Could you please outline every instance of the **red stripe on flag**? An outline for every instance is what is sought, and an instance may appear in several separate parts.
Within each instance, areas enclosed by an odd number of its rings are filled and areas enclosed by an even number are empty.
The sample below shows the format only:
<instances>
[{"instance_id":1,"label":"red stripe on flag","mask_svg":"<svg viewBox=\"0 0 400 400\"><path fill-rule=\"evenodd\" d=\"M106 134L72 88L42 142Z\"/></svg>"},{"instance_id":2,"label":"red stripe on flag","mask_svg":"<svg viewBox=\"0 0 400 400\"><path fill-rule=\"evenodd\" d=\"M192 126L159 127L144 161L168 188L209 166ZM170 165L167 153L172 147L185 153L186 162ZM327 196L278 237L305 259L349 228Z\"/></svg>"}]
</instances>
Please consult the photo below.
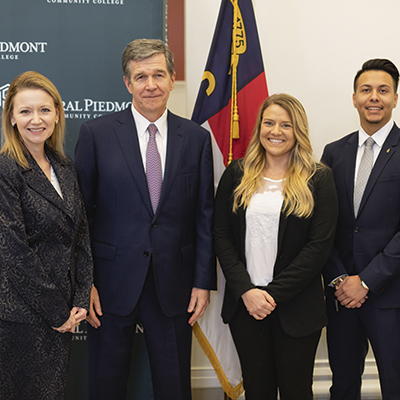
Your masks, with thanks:
<instances>
[{"instance_id":1,"label":"red stripe on flag","mask_svg":"<svg viewBox=\"0 0 400 400\"><path fill-rule=\"evenodd\" d=\"M268 93L265 75L264 71L237 93L237 101L239 113L239 127L240 139L233 139L233 160L244 157L248 144L253 134L254 126L259 109L264 100L268 97ZM231 99L227 106L218 113L209 119L208 122L214 135L215 139L224 158L224 164L227 165L230 148L230 131L231 109Z\"/></svg>"}]
</instances>

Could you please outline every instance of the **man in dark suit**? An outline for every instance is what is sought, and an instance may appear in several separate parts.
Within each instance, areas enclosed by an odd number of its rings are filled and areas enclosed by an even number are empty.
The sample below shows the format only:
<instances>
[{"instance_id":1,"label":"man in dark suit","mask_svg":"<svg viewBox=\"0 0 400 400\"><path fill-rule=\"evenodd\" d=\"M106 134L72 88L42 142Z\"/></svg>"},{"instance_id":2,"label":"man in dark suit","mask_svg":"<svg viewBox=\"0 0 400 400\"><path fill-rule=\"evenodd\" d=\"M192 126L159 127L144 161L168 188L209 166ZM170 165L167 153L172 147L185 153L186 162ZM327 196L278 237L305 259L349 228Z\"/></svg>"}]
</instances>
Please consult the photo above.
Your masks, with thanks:
<instances>
[{"instance_id":1,"label":"man in dark suit","mask_svg":"<svg viewBox=\"0 0 400 400\"><path fill-rule=\"evenodd\" d=\"M392 110L397 106L399 73L396 67L390 60L374 59L366 62L355 76L353 102L360 116L360 130L326 146L322 159L333 170L339 201L339 217L334 250L325 270L325 278L328 316L329 320L327 334L330 364L333 372L333 384L330 390L332 400L353 400L360 399L361 378L370 341L378 367L383 400L398 400L400 395L400 153L399 148L400 130L392 120Z\"/></svg>"},{"instance_id":2,"label":"man in dark suit","mask_svg":"<svg viewBox=\"0 0 400 400\"><path fill-rule=\"evenodd\" d=\"M216 288L215 260L213 255L211 230L213 209L213 172L210 136L208 132L191 121L178 117L167 110L167 102L175 81L173 55L164 43L158 40L139 39L132 42L125 49L122 60L125 84L132 97L132 108L87 122L82 127L76 149L76 165L88 215L95 266L95 285L92 291L91 308L88 320L92 327L89 332L90 391L92 399L125 399L131 349L136 323L142 322L149 355L155 400L191 400L190 373L191 327L201 317L209 303L209 290Z\"/></svg>"}]
</instances>

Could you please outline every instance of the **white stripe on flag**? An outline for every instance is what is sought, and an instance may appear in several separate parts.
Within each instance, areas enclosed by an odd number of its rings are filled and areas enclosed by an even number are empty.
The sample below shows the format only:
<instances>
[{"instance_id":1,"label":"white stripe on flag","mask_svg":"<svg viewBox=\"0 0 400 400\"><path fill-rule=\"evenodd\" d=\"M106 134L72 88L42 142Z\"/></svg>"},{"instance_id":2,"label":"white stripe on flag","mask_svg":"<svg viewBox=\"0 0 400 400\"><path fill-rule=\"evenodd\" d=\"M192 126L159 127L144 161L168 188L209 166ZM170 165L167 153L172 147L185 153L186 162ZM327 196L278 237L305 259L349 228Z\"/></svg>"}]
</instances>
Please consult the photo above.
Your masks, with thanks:
<instances>
[{"instance_id":1,"label":"white stripe on flag","mask_svg":"<svg viewBox=\"0 0 400 400\"><path fill-rule=\"evenodd\" d=\"M210 304L202 318L196 323L193 329L195 335L200 345L210 361L226 394L233 399L237 399L243 392L243 388L241 371L239 359L233 341L228 325L224 324L221 317L221 312L225 287L225 279L218 263L218 291L211 291L211 300ZM214 135L207 121L201 125L211 133L214 167L214 174L215 190L217 187L221 176L225 168L222 154L215 140Z\"/></svg>"}]
</instances>

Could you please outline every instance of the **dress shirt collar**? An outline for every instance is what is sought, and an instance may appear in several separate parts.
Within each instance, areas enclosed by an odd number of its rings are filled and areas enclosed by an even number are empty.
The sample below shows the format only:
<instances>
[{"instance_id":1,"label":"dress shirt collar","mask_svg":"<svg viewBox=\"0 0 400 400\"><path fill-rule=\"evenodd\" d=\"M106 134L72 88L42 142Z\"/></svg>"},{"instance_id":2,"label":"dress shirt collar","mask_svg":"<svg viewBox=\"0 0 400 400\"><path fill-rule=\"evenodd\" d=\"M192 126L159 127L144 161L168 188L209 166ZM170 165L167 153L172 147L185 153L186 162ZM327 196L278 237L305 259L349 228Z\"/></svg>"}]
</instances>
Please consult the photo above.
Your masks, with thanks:
<instances>
[{"instance_id":1,"label":"dress shirt collar","mask_svg":"<svg viewBox=\"0 0 400 400\"><path fill-rule=\"evenodd\" d=\"M140 137L143 137L147 131L148 127L152 122L149 121L142 115L137 111L132 102L131 108L134 119L136 126L137 132ZM168 115L167 108L160 118L154 122L162 139L165 139L167 132L167 113Z\"/></svg>"},{"instance_id":2,"label":"dress shirt collar","mask_svg":"<svg viewBox=\"0 0 400 400\"><path fill-rule=\"evenodd\" d=\"M391 130L393 127L394 123L392 119L389 122L379 130L376 132L371 136L379 147L382 147ZM359 130L358 141L358 146L361 147L365 142L368 137L370 137L363 129L361 126Z\"/></svg>"}]
</instances>

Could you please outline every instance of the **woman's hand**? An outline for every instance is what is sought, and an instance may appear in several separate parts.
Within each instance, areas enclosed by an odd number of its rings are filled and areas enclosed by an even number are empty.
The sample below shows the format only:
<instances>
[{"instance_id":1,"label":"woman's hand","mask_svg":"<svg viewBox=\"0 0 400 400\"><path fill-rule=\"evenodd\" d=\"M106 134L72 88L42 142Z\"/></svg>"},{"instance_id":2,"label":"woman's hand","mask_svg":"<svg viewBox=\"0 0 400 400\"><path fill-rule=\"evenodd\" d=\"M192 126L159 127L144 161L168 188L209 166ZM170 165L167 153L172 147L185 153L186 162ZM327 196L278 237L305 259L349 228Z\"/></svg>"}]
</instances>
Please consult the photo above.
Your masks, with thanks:
<instances>
[{"instance_id":1,"label":"woman's hand","mask_svg":"<svg viewBox=\"0 0 400 400\"><path fill-rule=\"evenodd\" d=\"M69 332L74 333L74 332L76 328L82 320L83 321L86 317L87 312L84 308L75 307L71 310L69 318L61 327L57 328L53 327L53 329L61 333L64 333Z\"/></svg>"},{"instance_id":2,"label":"woman's hand","mask_svg":"<svg viewBox=\"0 0 400 400\"><path fill-rule=\"evenodd\" d=\"M274 301L273 297L263 290L255 288L250 290L246 292L241 296L243 300L247 310L251 316L258 320L262 320L263 319L272 313L276 306L275 299Z\"/></svg>"}]
</instances>

